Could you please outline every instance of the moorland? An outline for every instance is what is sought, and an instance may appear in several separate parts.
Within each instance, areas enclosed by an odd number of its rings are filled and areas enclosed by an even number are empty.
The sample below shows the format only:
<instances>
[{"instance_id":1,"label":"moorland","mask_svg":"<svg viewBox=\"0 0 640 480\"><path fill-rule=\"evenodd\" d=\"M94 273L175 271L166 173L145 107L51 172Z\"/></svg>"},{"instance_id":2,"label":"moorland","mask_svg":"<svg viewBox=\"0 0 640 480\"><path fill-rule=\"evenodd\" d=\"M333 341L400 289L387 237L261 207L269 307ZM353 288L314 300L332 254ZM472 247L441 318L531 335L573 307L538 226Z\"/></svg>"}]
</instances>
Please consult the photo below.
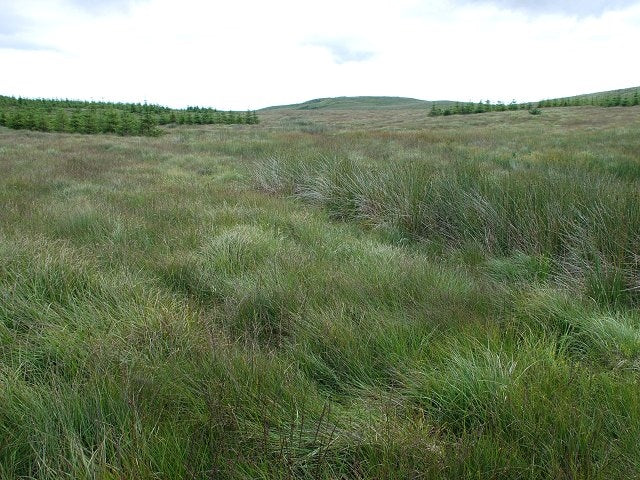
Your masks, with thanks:
<instances>
[{"instance_id":1,"label":"moorland","mask_svg":"<svg viewBox=\"0 0 640 480\"><path fill-rule=\"evenodd\" d=\"M0 129L0 477L9 479L320 478L426 478L619 479L640 477L640 313L640 106L546 106L533 116L526 108L477 114L437 116L409 101L384 106L329 105L324 108L277 108L259 111L259 124L163 125L159 136L126 136Z\"/></svg>"}]
</instances>

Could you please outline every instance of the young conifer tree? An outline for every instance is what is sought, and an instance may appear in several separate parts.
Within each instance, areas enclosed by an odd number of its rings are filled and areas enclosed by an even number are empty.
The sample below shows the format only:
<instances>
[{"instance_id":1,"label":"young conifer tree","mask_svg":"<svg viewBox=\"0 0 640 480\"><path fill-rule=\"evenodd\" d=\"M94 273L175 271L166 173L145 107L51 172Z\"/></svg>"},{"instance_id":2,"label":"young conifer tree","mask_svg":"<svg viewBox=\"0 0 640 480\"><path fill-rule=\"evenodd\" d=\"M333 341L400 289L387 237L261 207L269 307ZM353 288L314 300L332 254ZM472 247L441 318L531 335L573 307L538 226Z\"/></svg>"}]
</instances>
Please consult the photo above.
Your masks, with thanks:
<instances>
[{"instance_id":1,"label":"young conifer tree","mask_svg":"<svg viewBox=\"0 0 640 480\"><path fill-rule=\"evenodd\" d=\"M30 108L25 116L24 123L24 128L30 130L35 130L36 123L36 119L35 112L31 109Z\"/></svg>"},{"instance_id":2,"label":"young conifer tree","mask_svg":"<svg viewBox=\"0 0 640 480\"><path fill-rule=\"evenodd\" d=\"M53 130L59 132L65 132L67 128L68 120L67 115L64 109L60 108L56 113L55 118L53 124Z\"/></svg>"},{"instance_id":3,"label":"young conifer tree","mask_svg":"<svg viewBox=\"0 0 640 480\"><path fill-rule=\"evenodd\" d=\"M94 109L84 110L82 118L83 118L82 133L90 134L94 134L99 132L97 117Z\"/></svg>"},{"instance_id":4,"label":"young conifer tree","mask_svg":"<svg viewBox=\"0 0 640 480\"><path fill-rule=\"evenodd\" d=\"M118 125L118 114L117 110L111 108L105 111L102 117L101 128L101 133L116 133Z\"/></svg>"},{"instance_id":5,"label":"young conifer tree","mask_svg":"<svg viewBox=\"0 0 640 480\"><path fill-rule=\"evenodd\" d=\"M49 122L46 113L42 110L40 110L37 115L36 118L36 122L35 129L39 131L46 132L50 131Z\"/></svg>"},{"instance_id":6,"label":"young conifer tree","mask_svg":"<svg viewBox=\"0 0 640 480\"><path fill-rule=\"evenodd\" d=\"M69 131L69 132L73 133L77 133L82 132L82 119L80 114L78 110L74 110L74 111L71 115L70 120L68 125Z\"/></svg>"},{"instance_id":7,"label":"young conifer tree","mask_svg":"<svg viewBox=\"0 0 640 480\"><path fill-rule=\"evenodd\" d=\"M117 129L117 133L122 136L132 135L134 131L134 117L130 112L126 111L121 111Z\"/></svg>"},{"instance_id":8,"label":"young conifer tree","mask_svg":"<svg viewBox=\"0 0 640 480\"><path fill-rule=\"evenodd\" d=\"M7 127L14 129L20 129L24 128L23 118L21 110L17 109L12 111L10 115L8 115L7 123Z\"/></svg>"},{"instance_id":9,"label":"young conifer tree","mask_svg":"<svg viewBox=\"0 0 640 480\"><path fill-rule=\"evenodd\" d=\"M144 113L142 117L140 122L140 126L139 130L142 135L152 135L154 132L157 125L157 121L154 115L147 109Z\"/></svg>"}]
</instances>

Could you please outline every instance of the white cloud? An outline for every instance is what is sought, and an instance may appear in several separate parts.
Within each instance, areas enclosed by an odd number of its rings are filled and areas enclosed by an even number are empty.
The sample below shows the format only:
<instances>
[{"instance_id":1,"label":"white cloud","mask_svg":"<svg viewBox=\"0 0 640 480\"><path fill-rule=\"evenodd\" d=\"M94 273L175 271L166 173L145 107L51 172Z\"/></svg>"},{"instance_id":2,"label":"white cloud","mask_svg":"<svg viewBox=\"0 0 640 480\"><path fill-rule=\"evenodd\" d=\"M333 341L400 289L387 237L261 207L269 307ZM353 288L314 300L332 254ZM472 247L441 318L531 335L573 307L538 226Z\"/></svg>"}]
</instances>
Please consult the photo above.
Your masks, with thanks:
<instances>
[{"instance_id":1,"label":"white cloud","mask_svg":"<svg viewBox=\"0 0 640 480\"><path fill-rule=\"evenodd\" d=\"M331 56L336 64L342 64L352 62L362 62L370 60L375 56L375 53L364 48L361 48L355 45L354 42L347 39L319 39L314 41L310 41L307 45L325 49Z\"/></svg>"},{"instance_id":2,"label":"white cloud","mask_svg":"<svg viewBox=\"0 0 640 480\"><path fill-rule=\"evenodd\" d=\"M528 0L458 0L462 3L473 4L493 4L503 8L541 14L546 13L556 13L579 16L597 16L606 11L621 9L633 5L637 0Z\"/></svg>"},{"instance_id":3,"label":"white cloud","mask_svg":"<svg viewBox=\"0 0 640 480\"><path fill-rule=\"evenodd\" d=\"M30 96L88 98L154 102L176 106L211 105L220 108L246 109L329 96L352 95L395 95L429 99L491 100L528 100L640 85L640 68L630 52L633 46L640 44L640 4L589 16L569 15L561 11L532 13L499 5L461 0L342 1L334 0L306 4L292 0L239 0L231 2L148 0L117 0L86 2L78 0L23 0L19 2L0 2L0 62L4 71L0 79L0 93Z\"/></svg>"}]
</instances>

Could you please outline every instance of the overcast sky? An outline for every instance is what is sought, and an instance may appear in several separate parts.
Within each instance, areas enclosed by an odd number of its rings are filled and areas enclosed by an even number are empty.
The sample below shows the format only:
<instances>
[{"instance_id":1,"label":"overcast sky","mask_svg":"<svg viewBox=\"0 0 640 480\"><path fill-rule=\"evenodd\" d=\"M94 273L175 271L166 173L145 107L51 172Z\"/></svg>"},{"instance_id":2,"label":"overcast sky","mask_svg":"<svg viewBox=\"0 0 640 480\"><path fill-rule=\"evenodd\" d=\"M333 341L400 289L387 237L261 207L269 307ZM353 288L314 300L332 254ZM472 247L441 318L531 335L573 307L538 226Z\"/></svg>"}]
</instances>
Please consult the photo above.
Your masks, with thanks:
<instances>
[{"instance_id":1,"label":"overcast sky","mask_svg":"<svg viewBox=\"0 0 640 480\"><path fill-rule=\"evenodd\" d=\"M0 94L43 97L144 101L179 107L199 105L228 109L252 109L322 97L350 95L387 95L430 99L526 101L640 85L640 0L321 0L226 0L0 0Z\"/></svg>"}]
</instances>

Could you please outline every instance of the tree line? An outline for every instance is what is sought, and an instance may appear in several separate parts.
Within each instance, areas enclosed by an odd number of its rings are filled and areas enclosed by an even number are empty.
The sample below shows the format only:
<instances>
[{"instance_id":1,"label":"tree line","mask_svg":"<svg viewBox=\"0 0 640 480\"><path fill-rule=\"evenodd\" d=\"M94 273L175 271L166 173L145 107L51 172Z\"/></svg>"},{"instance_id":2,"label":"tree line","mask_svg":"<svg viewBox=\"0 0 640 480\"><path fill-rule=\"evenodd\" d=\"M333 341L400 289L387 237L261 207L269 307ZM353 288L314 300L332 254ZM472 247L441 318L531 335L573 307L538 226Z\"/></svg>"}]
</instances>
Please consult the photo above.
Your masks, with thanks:
<instances>
[{"instance_id":1,"label":"tree line","mask_svg":"<svg viewBox=\"0 0 640 480\"><path fill-rule=\"evenodd\" d=\"M0 96L0 125L14 129L36 130L46 132L59 132L93 134L101 133L128 136L158 136L163 132L158 126L171 124L184 125L235 124L256 124L260 122L255 111L238 112L234 111L221 111L211 108L195 107L179 110L157 105L134 103L91 102L71 100L29 99Z\"/></svg>"},{"instance_id":2,"label":"tree line","mask_svg":"<svg viewBox=\"0 0 640 480\"><path fill-rule=\"evenodd\" d=\"M433 103L429 114L429 116L441 116L465 114L473 114L498 111L517 110L527 110L532 113L539 113L540 109L544 107L592 106L609 107L621 106L623 107L640 105L640 89L636 89L632 92L628 91L624 92L613 92L596 95L590 95L542 100L538 102L518 103L514 100L509 105L499 101L494 103L488 100L476 103L472 102L458 102L454 104L441 104Z\"/></svg>"},{"instance_id":3,"label":"tree line","mask_svg":"<svg viewBox=\"0 0 640 480\"><path fill-rule=\"evenodd\" d=\"M554 107L577 106L590 106L613 107L621 106L623 107L640 105L640 89L636 89L632 92L612 92L604 94L572 97L543 100L537 103L539 107Z\"/></svg>"}]
</instances>

